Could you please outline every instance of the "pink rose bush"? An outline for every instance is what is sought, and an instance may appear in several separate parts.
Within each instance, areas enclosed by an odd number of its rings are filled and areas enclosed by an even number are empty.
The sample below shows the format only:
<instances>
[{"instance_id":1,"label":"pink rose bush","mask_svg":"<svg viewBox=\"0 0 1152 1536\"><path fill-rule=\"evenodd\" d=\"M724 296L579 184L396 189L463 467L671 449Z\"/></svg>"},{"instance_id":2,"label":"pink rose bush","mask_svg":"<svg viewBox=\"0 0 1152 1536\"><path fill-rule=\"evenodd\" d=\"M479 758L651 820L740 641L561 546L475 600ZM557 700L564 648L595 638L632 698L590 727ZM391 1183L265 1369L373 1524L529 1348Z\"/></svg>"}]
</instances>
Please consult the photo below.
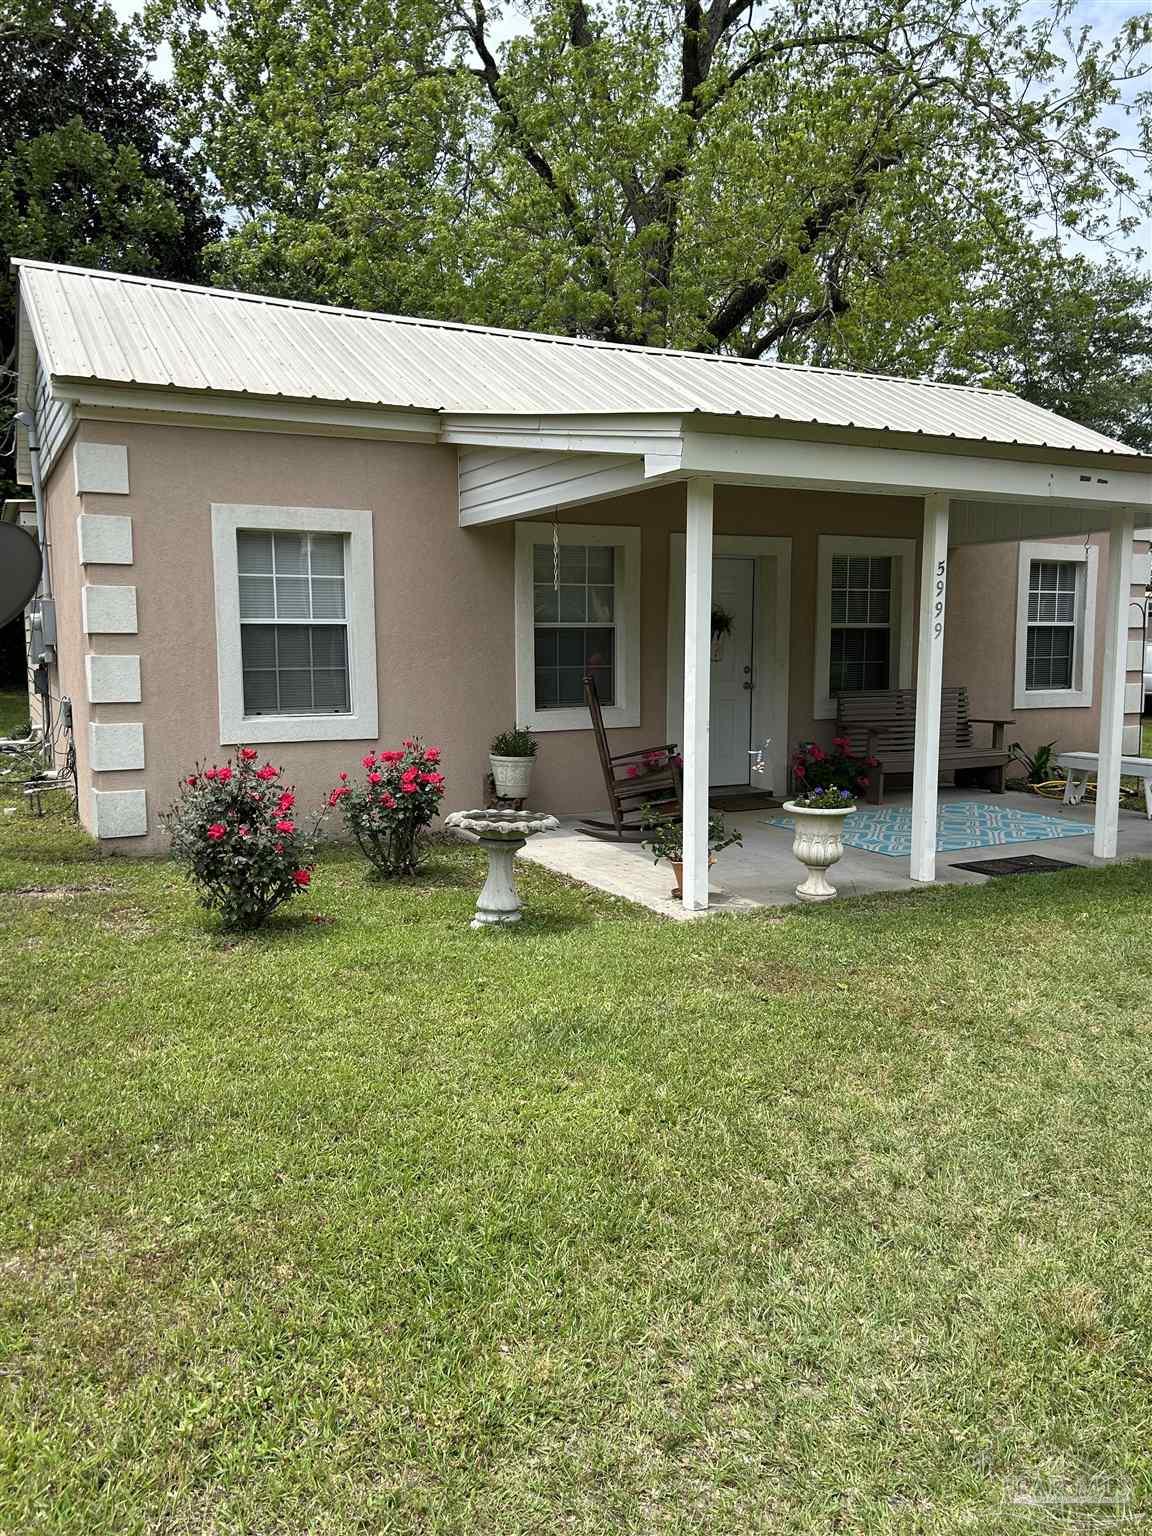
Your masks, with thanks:
<instances>
[{"instance_id":1,"label":"pink rose bush","mask_svg":"<svg viewBox=\"0 0 1152 1536\"><path fill-rule=\"evenodd\" d=\"M308 886L314 864L314 834L304 834L292 814L296 795L280 783L279 770L268 763L257 769L258 751L241 747L234 758L220 767L199 768L181 781L177 797L164 819L171 841L173 859L185 869L203 906L219 913L226 927L257 929L276 908Z\"/></svg>"},{"instance_id":2,"label":"pink rose bush","mask_svg":"<svg viewBox=\"0 0 1152 1536\"><path fill-rule=\"evenodd\" d=\"M439 747L424 748L419 739L408 738L401 748L366 754L360 761L365 774L363 784L353 784L345 771L329 795L329 806L338 808L364 854L382 879L414 874L421 860L423 834L435 815L444 792L445 777L438 767L441 755Z\"/></svg>"},{"instance_id":3,"label":"pink rose bush","mask_svg":"<svg viewBox=\"0 0 1152 1536\"><path fill-rule=\"evenodd\" d=\"M813 742L801 742L792 756L792 775L796 793L808 795L834 790L848 790L853 797L870 787L869 770L877 766L878 760L872 756L862 757L852 754L850 738L840 736L833 739L830 751Z\"/></svg>"}]
</instances>

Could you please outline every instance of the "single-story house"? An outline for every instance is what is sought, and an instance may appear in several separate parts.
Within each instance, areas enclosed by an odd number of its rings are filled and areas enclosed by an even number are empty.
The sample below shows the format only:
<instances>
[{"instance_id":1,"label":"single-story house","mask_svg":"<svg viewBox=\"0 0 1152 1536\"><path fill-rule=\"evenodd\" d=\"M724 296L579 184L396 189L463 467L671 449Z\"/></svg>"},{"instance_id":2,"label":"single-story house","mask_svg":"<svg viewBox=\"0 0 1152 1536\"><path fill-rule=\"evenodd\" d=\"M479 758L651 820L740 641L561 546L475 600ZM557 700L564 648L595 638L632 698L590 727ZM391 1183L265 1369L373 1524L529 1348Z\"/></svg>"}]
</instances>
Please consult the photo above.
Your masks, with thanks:
<instances>
[{"instance_id":1,"label":"single-story house","mask_svg":"<svg viewBox=\"0 0 1152 1536\"><path fill-rule=\"evenodd\" d=\"M768 740L766 785L786 790L790 747L833 734L837 695L861 688L916 687L918 700L912 877L932 879L941 683L967 685L974 716L1011 718L1021 743L1099 749L1104 791L1117 789L1121 749L1136 750L1142 662L1132 609L1138 590L1134 535L1152 504L1152 458L1004 392L365 313L98 271L19 262L19 462L47 550L47 572L32 626L34 651L48 663L50 709L69 705L82 823L112 851L160 850L163 812L182 773L242 742L260 745L314 803L366 751L415 733L443 747L450 809L478 803L491 735L518 722L540 734L535 801L555 813L602 812L604 791L580 680L589 667L598 676L606 724L619 751L671 739L683 744L687 907L707 904L705 831L709 785L748 783L750 750ZM1095 852L1116 852L1116 793L1100 793ZM711 648L713 606L733 621L721 659Z\"/></svg>"}]
</instances>

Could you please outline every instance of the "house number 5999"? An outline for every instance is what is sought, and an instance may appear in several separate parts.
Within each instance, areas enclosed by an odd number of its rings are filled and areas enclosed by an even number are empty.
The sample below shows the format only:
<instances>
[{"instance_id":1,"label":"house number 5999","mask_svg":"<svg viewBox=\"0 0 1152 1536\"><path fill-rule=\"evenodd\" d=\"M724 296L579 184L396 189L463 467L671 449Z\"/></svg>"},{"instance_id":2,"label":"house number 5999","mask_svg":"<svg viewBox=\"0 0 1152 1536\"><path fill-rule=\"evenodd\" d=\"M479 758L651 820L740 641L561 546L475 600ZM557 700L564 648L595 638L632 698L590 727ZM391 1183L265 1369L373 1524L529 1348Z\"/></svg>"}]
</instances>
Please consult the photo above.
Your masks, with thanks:
<instances>
[{"instance_id":1,"label":"house number 5999","mask_svg":"<svg viewBox=\"0 0 1152 1536\"><path fill-rule=\"evenodd\" d=\"M944 601L946 585L946 560L937 561L935 580L935 599L933 612L934 622L934 638L938 639L942 636L943 630Z\"/></svg>"}]
</instances>

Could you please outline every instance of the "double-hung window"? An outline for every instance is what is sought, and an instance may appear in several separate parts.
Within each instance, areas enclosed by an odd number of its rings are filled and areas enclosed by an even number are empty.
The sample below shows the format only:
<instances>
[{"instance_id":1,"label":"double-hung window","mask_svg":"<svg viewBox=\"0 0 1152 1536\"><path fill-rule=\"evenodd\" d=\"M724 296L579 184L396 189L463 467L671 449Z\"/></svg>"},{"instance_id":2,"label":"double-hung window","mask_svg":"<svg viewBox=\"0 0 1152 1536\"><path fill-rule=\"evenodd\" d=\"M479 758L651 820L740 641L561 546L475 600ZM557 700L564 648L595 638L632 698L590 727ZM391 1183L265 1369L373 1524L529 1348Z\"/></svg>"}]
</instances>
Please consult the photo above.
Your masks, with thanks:
<instances>
[{"instance_id":1,"label":"double-hung window","mask_svg":"<svg viewBox=\"0 0 1152 1536\"><path fill-rule=\"evenodd\" d=\"M371 512L340 509L214 505L212 511L221 743L376 738L377 709Z\"/></svg>"},{"instance_id":2,"label":"double-hung window","mask_svg":"<svg viewBox=\"0 0 1152 1536\"><path fill-rule=\"evenodd\" d=\"M835 717L837 696L842 693L910 686L912 669L913 601L912 565L916 546L913 540L830 535L819 538L817 582L814 711L816 718Z\"/></svg>"},{"instance_id":3,"label":"double-hung window","mask_svg":"<svg viewBox=\"0 0 1152 1536\"><path fill-rule=\"evenodd\" d=\"M538 730L590 729L590 718L584 700L584 676L593 676L607 725L639 724L638 631L640 535L638 529L568 525L554 529L551 525L520 523L517 527L517 721Z\"/></svg>"},{"instance_id":4,"label":"double-hung window","mask_svg":"<svg viewBox=\"0 0 1152 1536\"><path fill-rule=\"evenodd\" d=\"M1094 617L1097 551L1093 546L1048 544L1042 541L1021 544L1019 562L1015 707L1077 707L1091 703Z\"/></svg>"},{"instance_id":5,"label":"double-hung window","mask_svg":"<svg viewBox=\"0 0 1152 1536\"><path fill-rule=\"evenodd\" d=\"M244 706L246 716L347 713L350 706L345 573L346 535L245 530L237 531L237 544Z\"/></svg>"},{"instance_id":6,"label":"double-hung window","mask_svg":"<svg viewBox=\"0 0 1152 1536\"><path fill-rule=\"evenodd\" d=\"M893 555L833 555L831 573L829 693L834 696L842 692L892 687Z\"/></svg>"}]
</instances>

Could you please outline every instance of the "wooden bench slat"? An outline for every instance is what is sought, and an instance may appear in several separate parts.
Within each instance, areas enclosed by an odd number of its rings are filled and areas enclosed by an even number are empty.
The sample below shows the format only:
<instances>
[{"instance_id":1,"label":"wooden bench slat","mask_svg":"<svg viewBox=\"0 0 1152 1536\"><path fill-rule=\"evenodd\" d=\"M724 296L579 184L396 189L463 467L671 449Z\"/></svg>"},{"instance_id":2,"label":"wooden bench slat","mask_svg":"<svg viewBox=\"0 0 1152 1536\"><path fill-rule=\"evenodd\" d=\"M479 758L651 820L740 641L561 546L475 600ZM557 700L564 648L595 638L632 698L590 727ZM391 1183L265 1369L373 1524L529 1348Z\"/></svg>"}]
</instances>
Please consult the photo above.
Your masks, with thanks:
<instances>
[{"instance_id":1,"label":"wooden bench slat","mask_svg":"<svg viewBox=\"0 0 1152 1536\"><path fill-rule=\"evenodd\" d=\"M880 800L885 770L903 772L914 768L916 727L916 693L914 689L864 690L837 696L837 732L847 739L854 755L871 755L879 760L879 766L871 773L870 798ZM947 687L941 692L940 770L988 769L993 773L992 789L1002 791L1004 784L1004 769L1011 758L1002 743L1003 722L981 722L993 725L994 740L990 748L977 747L966 687Z\"/></svg>"}]
</instances>

